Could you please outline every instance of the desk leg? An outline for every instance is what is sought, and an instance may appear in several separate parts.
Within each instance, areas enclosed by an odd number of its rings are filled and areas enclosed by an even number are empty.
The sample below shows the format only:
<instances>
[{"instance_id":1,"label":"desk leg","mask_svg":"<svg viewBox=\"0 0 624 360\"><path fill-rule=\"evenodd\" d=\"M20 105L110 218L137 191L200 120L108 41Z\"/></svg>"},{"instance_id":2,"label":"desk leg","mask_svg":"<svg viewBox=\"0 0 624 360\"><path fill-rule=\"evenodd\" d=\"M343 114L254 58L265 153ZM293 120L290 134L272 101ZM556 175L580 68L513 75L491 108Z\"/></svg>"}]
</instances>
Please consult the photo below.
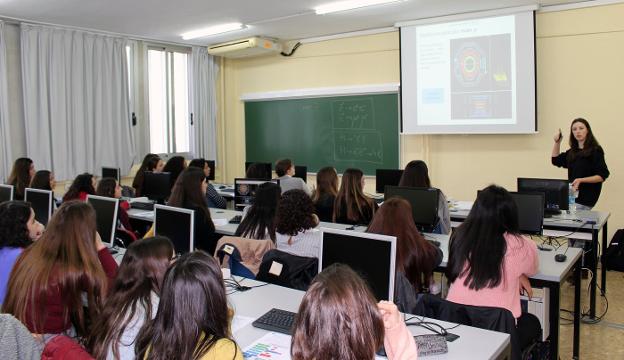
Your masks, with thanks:
<instances>
[{"instance_id":1,"label":"desk leg","mask_svg":"<svg viewBox=\"0 0 624 360\"><path fill-rule=\"evenodd\" d=\"M581 259L579 258L574 268L574 282L575 286L574 293L574 301L573 340L573 359L579 359L580 337L580 320L581 316L580 312L581 292Z\"/></svg>"},{"instance_id":2,"label":"desk leg","mask_svg":"<svg viewBox=\"0 0 624 360\"><path fill-rule=\"evenodd\" d=\"M600 260L601 258L601 295L605 296L606 292L606 275L605 256L607 249L608 234L607 227L607 223L606 221L602 229L602 250Z\"/></svg>"},{"instance_id":3,"label":"desk leg","mask_svg":"<svg viewBox=\"0 0 624 360\"><path fill-rule=\"evenodd\" d=\"M599 229L594 229L592 232L591 256L593 261L590 265L590 269L593 275L591 279L590 286L590 318L593 319L595 318L596 308L596 292L597 278L598 248L598 237Z\"/></svg>"},{"instance_id":4,"label":"desk leg","mask_svg":"<svg viewBox=\"0 0 624 360\"><path fill-rule=\"evenodd\" d=\"M549 299L550 303L549 308L549 325L550 331L549 335L550 343L550 359L557 360L559 359L559 346L560 314L560 283L548 283L549 292L550 292Z\"/></svg>"}]
</instances>

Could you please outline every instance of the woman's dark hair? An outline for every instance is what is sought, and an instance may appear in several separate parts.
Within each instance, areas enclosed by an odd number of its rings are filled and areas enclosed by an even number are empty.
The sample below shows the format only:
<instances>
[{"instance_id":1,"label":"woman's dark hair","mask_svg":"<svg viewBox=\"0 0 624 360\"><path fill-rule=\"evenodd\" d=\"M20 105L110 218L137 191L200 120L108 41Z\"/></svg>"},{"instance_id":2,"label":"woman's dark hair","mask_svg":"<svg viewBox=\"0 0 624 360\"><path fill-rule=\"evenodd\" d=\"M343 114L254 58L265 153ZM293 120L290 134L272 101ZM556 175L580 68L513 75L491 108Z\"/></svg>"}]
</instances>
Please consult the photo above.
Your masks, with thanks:
<instances>
[{"instance_id":1,"label":"woman's dark hair","mask_svg":"<svg viewBox=\"0 0 624 360\"><path fill-rule=\"evenodd\" d=\"M466 275L464 285L474 290L497 287L502 281L503 261L507 248L504 234L509 233L515 235L519 234L517 207L512 197L504 188L494 185L490 185L478 193L477 198L466 219L451 235L449 246L449 256L447 273L450 284L460 277Z\"/></svg>"},{"instance_id":2,"label":"woman's dark hair","mask_svg":"<svg viewBox=\"0 0 624 360\"><path fill-rule=\"evenodd\" d=\"M90 195L95 195L95 190L92 183L93 175L89 173L84 173L77 176L73 181L70 187L64 196L63 201L73 200L78 199L81 192L84 192Z\"/></svg>"},{"instance_id":3,"label":"woman's dark hair","mask_svg":"<svg viewBox=\"0 0 624 360\"><path fill-rule=\"evenodd\" d=\"M228 339L235 345L234 341L228 335L229 321L226 295L221 270L215 259L202 251L196 251L183 255L167 269L162 287L158 311L154 320L147 323L140 332L135 347L137 358L149 360L172 359L199 359L204 355L221 339ZM149 349L149 356L145 356Z\"/></svg>"},{"instance_id":4,"label":"woman's dark hair","mask_svg":"<svg viewBox=\"0 0 624 360\"><path fill-rule=\"evenodd\" d=\"M245 217L241 222L236 231L235 236L239 236L256 239L265 239L267 234L275 242L275 226L276 212L281 195L281 190L278 184L270 182L265 182L259 186L256 192L253 205L249 209Z\"/></svg>"},{"instance_id":5,"label":"woman's dark hair","mask_svg":"<svg viewBox=\"0 0 624 360\"><path fill-rule=\"evenodd\" d=\"M280 177L285 176L288 170L292 167L293 167L293 163L291 159L281 159L276 162L275 167L275 171L277 176Z\"/></svg>"},{"instance_id":6,"label":"woman's dark hair","mask_svg":"<svg viewBox=\"0 0 624 360\"><path fill-rule=\"evenodd\" d=\"M30 185L31 180L30 169L33 163L33 161L29 158L17 158L14 163L10 174L8 178L8 184L14 186L16 195L20 198L23 199L25 193L25 189Z\"/></svg>"},{"instance_id":7,"label":"woman's dark hair","mask_svg":"<svg viewBox=\"0 0 624 360\"><path fill-rule=\"evenodd\" d=\"M363 193L362 182L363 173L360 169L349 168L343 173L341 185L335 200L333 218L334 222L343 211L342 207L346 205L346 216L348 220L355 222L367 217L364 210L368 207L373 215L376 207L375 206L372 199L369 198Z\"/></svg>"},{"instance_id":8,"label":"woman's dark hair","mask_svg":"<svg viewBox=\"0 0 624 360\"><path fill-rule=\"evenodd\" d=\"M568 154L568 162L572 161L578 156L582 157L586 157L592 154L593 151L601 148L597 140L593 134L591 127L589 123L586 119L582 118L577 118L572 121L570 126L569 145L571 150ZM587 134L582 149L580 149L578 142L573 133L572 128L576 123L581 123L585 126L587 130Z\"/></svg>"},{"instance_id":9,"label":"woman's dark hair","mask_svg":"<svg viewBox=\"0 0 624 360\"><path fill-rule=\"evenodd\" d=\"M195 158L197 159L193 159L189 162L188 167L195 167L199 168L203 170L205 166L206 162L206 160L202 158Z\"/></svg>"},{"instance_id":10,"label":"woman's dark hair","mask_svg":"<svg viewBox=\"0 0 624 360\"><path fill-rule=\"evenodd\" d=\"M1 203L0 204L0 249L7 247L25 248L33 243L29 235L29 231L27 225L31 215L31 207L29 203L22 201L6 201Z\"/></svg>"},{"instance_id":11,"label":"woman's dark hair","mask_svg":"<svg viewBox=\"0 0 624 360\"><path fill-rule=\"evenodd\" d=\"M266 169L264 164L260 163L253 163L247 168L246 173L246 178L253 179L270 179L271 175L266 173Z\"/></svg>"},{"instance_id":12,"label":"woman's dark hair","mask_svg":"<svg viewBox=\"0 0 624 360\"><path fill-rule=\"evenodd\" d=\"M113 178L102 178L98 183L96 191L97 195L107 197L114 198L117 185L117 180Z\"/></svg>"},{"instance_id":13,"label":"woman's dark hair","mask_svg":"<svg viewBox=\"0 0 624 360\"><path fill-rule=\"evenodd\" d=\"M190 207L199 208L207 219L211 219L210 213L207 207L205 198L201 190L202 183L205 181L206 177L203 171L194 167L188 167L181 173L173 187L168 203L169 206L188 208ZM213 224L211 220L208 224Z\"/></svg>"},{"instance_id":14,"label":"woman's dark hair","mask_svg":"<svg viewBox=\"0 0 624 360\"><path fill-rule=\"evenodd\" d=\"M150 153L145 156L141 165L137 171L134 179L132 185L137 191L135 196L140 196L143 185L144 179L144 175L145 171L153 171L156 167L161 159L158 155Z\"/></svg>"},{"instance_id":15,"label":"woman's dark hair","mask_svg":"<svg viewBox=\"0 0 624 360\"><path fill-rule=\"evenodd\" d=\"M382 206L378 209L367 230L368 232L397 237L396 266L397 271L403 272L407 278L417 291L428 289L430 280L436 263L437 251L434 245L427 242L418 230L413 220L412 213L412 208L409 202L400 198L393 197L385 201Z\"/></svg>"},{"instance_id":16,"label":"woman's dark hair","mask_svg":"<svg viewBox=\"0 0 624 360\"><path fill-rule=\"evenodd\" d=\"M338 178L337 173L334 167L324 167L317 172L316 180L317 186L315 191L312 197L313 203L319 200L322 195L328 194L335 197L338 192Z\"/></svg>"},{"instance_id":17,"label":"woman's dark hair","mask_svg":"<svg viewBox=\"0 0 624 360\"><path fill-rule=\"evenodd\" d=\"M40 170L35 173L32 179L30 184L30 188L46 190L53 191L50 185L51 179L51 171L47 170Z\"/></svg>"},{"instance_id":18,"label":"woman's dark hair","mask_svg":"<svg viewBox=\"0 0 624 360\"><path fill-rule=\"evenodd\" d=\"M427 166L425 162L421 160L413 160L408 163L405 168L399 183L399 186L406 187L418 187L431 188L431 182L428 174L428 170Z\"/></svg>"},{"instance_id":19,"label":"woman's dark hair","mask_svg":"<svg viewBox=\"0 0 624 360\"><path fill-rule=\"evenodd\" d=\"M314 227L318 225L318 220L315 215L315 208L311 199L304 191L297 189L293 189L283 193L278 205L276 213L276 231L281 234L292 236L296 235L300 232Z\"/></svg>"},{"instance_id":20,"label":"woman's dark hair","mask_svg":"<svg viewBox=\"0 0 624 360\"><path fill-rule=\"evenodd\" d=\"M164 276L172 257L174 249L172 242L167 237L152 237L133 242L127 249L120 264L116 278L101 314L96 320L86 343L91 355L97 359L106 359L111 348L114 359L120 357L118 345L122 342L121 338L126 328L133 319L139 308L144 309L143 318L143 326L153 319L152 315L158 309L152 309L152 292L160 294Z\"/></svg>"},{"instance_id":21,"label":"woman's dark hair","mask_svg":"<svg viewBox=\"0 0 624 360\"><path fill-rule=\"evenodd\" d=\"M185 162L185 158L181 156L173 156L168 160L163 169L163 172L169 172L172 186L175 182L178 177L185 168L186 166Z\"/></svg>"},{"instance_id":22,"label":"woman's dark hair","mask_svg":"<svg viewBox=\"0 0 624 360\"><path fill-rule=\"evenodd\" d=\"M312 284L305 294L302 300L294 322L291 344L291 355L293 360L331 360L335 359L346 360L374 360L376 351L383 345L384 333L385 329L381 315L377 308L376 301L366 283L352 270L347 265L335 264L325 269L316 276Z\"/></svg>"}]
</instances>

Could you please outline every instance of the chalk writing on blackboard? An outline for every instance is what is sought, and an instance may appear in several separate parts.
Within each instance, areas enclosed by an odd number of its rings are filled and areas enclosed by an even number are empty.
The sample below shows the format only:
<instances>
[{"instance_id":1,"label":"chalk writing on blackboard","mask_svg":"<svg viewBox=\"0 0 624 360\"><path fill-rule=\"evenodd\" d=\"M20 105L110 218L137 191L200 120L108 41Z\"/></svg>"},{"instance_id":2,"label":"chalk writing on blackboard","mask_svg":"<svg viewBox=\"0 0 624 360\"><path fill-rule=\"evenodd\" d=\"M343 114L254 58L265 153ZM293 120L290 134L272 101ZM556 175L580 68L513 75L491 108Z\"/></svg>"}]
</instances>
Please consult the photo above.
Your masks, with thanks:
<instances>
[{"instance_id":1,"label":"chalk writing on blackboard","mask_svg":"<svg viewBox=\"0 0 624 360\"><path fill-rule=\"evenodd\" d=\"M373 98L363 98L365 99L349 100L336 100L331 102L333 129L366 129L371 130L375 129L375 112Z\"/></svg>"},{"instance_id":2,"label":"chalk writing on blackboard","mask_svg":"<svg viewBox=\"0 0 624 360\"><path fill-rule=\"evenodd\" d=\"M339 161L355 161L375 163L383 163L383 147L381 135L375 131L359 130L334 130L334 160Z\"/></svg>"}]
</instances>

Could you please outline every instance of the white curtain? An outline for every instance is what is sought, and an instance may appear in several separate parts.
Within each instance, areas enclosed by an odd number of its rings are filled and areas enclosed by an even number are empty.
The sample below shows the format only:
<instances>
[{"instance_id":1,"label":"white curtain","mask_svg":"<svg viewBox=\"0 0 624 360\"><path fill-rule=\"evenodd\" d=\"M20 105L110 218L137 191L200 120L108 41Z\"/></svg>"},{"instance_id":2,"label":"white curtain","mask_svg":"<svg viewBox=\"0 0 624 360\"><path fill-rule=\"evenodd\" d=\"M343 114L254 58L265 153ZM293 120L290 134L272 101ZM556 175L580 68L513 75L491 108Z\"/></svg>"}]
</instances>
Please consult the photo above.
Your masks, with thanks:
<instances>
[{"instance_id":1,"label":"white curtain","mask_svg":"<svg viewBox=\"0 0 624 360\"><path fill-rule=\"evenodd\" d=\"M71 179L82 172L100 173L100 166L120 167L124 173L131 167L135 150L131 127L131 113L129 105L127 59L125 47L128 40L122 38L69 29L35 25L21 24L21 51L24 110L28 156L32 158L38 169L51 169L58 179Z\"/></svg>"},{"instance_id":2,"label":"white curtain","mask_svg":"<svg viewBox=\"0 0 624 360\"><path fill-rule=\"evenodd\" d=\"M207 53L206 47L193 46L192 50L191 59L190 87L191 89L191 107L193 115L193 151L195 156L207 159L216 159L217 152L216 135L216 125L217 109L216 90L215 86L218 73L218 65L213 57Z\"/></svg>"},{"instance_id":3,"label":"white curtain","mask_svg":"<svg viewBox=\"0 0 624 360\"><path fill-rule=\"evenodd\" d=\"M12 165L11 142L11 138L9 124L8 99L7 75L6 47L4 34L5 30L5 26L4 22L0 21L0 182L4 183L8 178Z\"/></svg>"}]
</instances>

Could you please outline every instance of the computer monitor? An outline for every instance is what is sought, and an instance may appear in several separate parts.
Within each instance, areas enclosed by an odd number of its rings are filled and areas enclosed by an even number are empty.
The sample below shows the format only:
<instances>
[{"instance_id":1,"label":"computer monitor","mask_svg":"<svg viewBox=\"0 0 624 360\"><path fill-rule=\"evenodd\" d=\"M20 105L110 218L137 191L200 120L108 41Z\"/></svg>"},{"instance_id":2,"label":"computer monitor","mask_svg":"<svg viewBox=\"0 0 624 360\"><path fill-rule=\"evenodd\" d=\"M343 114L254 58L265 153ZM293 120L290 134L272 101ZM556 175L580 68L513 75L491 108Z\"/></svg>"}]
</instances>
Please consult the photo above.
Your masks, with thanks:
<instances>
[{"instance_id":1,"label":"computer monitor","mask_svg":"<svg viewBox=\"0 0 624 360\"><path fill-rule=\"evenodd\" d=\"M94 208L96 215L97 230L101 238L103 243L107 243L111 247L114 245L115 235L117 224L118 208L119 200L114 198L91 195L87 195L87 202Z\"/></svg>"},{"instance_id":2,"label":"computer monitor","mask_svg":"<svg viewBox=\"0 0 624 360\"><path fill-rule=\"evenodd\" d=\"M398 169L376 169L376 193L384 193L385 187L388 186L398 186L404 170Z\"/></svg>"},{"instance_id":3,"label":"computer monitor","mask_svg":"<svg viewBox=\"0 0 624 360\"><path fill-rule=\"evenodd\" d=\"M207 162L209 169L210 167L210 173L208 177L207 176L207 180L215 180L215 160L206 160L206 164Z\"/></svg>"},{"instance_id":4,"label":"computer monitor","mask_svg":"<svg viewBox=\"0 0 624 360\"><path fill-rule=\"evenodd\" d=\"M335 263L341 263L349 266L363 278L368 284L378 301L383 300L393 301L395 278L396 244L396 237L328 228L321 228L322 238L319 260L319 272Z\"/></svg>"},{"instance_id":5,"label":"computer monitor","mask_svg":"<svg viewBox=\"0 0 624 360\"><path fill-rule=\"evenodd\" d=\"M517 178L517 191L520 193L543 193L545 197L545 201L544 205L545 209L545 214L558 214L562 210L568 210L568 187L569 185L567 180L559 179L520 178Z\"/></svg>"},{"instance_id":6,"label":"computer monitor","mask_svg":"<svg viewBox=\"0 0 624 360\"><path fill-rule=\"evenodd\" d=\"M35 214L35 219L40 223L46 226L52 215L53 207L53 195L52 191L39 189L25 188L25 194L24 201L29 202Z\"/></svg>"},{"instance_id":7,"label":"computer monitor","mask_svg":"<svg viewBox=\"0 0 624 360\"><path fill-rule=\"evenodd\" d=\"M14 192L14 187L11 185L0 184L0 203L7 201L11 201L13 200Z\"/></svg>"},{"instance_id":8,"label":"computer monitor","mask_svg":"<svg viewBox=\"0 0 624 360\"><path fill-rule=\"evenodd\" d=\"M102 178L113 178L117 180L119 183L120 179L120 168L104 167L102 167Z\"/></svg>"},{"instance_id":9,"label":"computer monitor","mask_svg":"<svg viewBox=\"0 0 624 360\"><path fill-rule=\"evenodd\" d=\"M433 188L419 188L392 186L385 186L384 201L394 197L399 197L408 201L412 208L412 213L415 224L422 232L430 232L434 229L438 222L439 189Z\"/></svg>"},{"instance_id":10,"label":"computer monitor","mask_svg":"<svg viewBox=\"0 0 624 360\"><path fill-rule=\"evenodd\" d=\"M294 177L300 178L305 182L307 183L307 166L305 166L295 165L295 172Z\"/></svg>"},{"instance_id":11,"label":"computer monitor","mask_svg":"<svg viewBox=\"0 0 624 360\"><path fill-rule=\"evenodd\" d=\"M523 193L509 192L516 204L518 212L518 223L520 232L533 235L541 235L543 226L544 216L544 193Z\"/></svg>"},{"instance_id":12,"label":"computer monitor","mask_svg":"<svg viewBox=\"0 0 624 360\"><path fill-rule=\"evenodd\" d=\"M271 182L275 183L279 186L279 179L268 180L262 179L257 179L235 178L234 183L234 201L235 209L239 210L245 207L245 206L252 205L254 200L257 189L260 185L267 182Z\"/></svg>"},{"instance_id":13,"label":"computer monitor","mask_svg":"<svg viewBox=\"0 0 624 360\"><path fill-rule=\"evenodd\" d=\"M157 236L164 236L168 238L172 241L176 254L182 254L193 251L194 247L194 210L161 205L154 205L154 234Z\"/></svg>"},{"instance_id":14,"label":"computer monitor","mask_svg":"<svg viewBox=\"0 0 624 360\"><path fill-rule=\"evenodd\" d=\"M170 183L171 174L167 172L159 172L161 173L146 171L144 174L144 181L142 193L150 199L162 204L169 196L171 192L171 181Z\"/></svg>"},{"instance_id":15,"label":"computer monitor","mask_svg":"<svg viewBox=\"0 0 624 360\"><path fill-rule=\"evenodd\" d=\"M262 168L261 174L257 174L254 178L259 179L270 180L272 177L272 164L270 163L250 162L246 162L245 165L245 173L247 173L248 168L253 164L259 164L255 166L258 166Z\"/></svg>"}]
</instances>

